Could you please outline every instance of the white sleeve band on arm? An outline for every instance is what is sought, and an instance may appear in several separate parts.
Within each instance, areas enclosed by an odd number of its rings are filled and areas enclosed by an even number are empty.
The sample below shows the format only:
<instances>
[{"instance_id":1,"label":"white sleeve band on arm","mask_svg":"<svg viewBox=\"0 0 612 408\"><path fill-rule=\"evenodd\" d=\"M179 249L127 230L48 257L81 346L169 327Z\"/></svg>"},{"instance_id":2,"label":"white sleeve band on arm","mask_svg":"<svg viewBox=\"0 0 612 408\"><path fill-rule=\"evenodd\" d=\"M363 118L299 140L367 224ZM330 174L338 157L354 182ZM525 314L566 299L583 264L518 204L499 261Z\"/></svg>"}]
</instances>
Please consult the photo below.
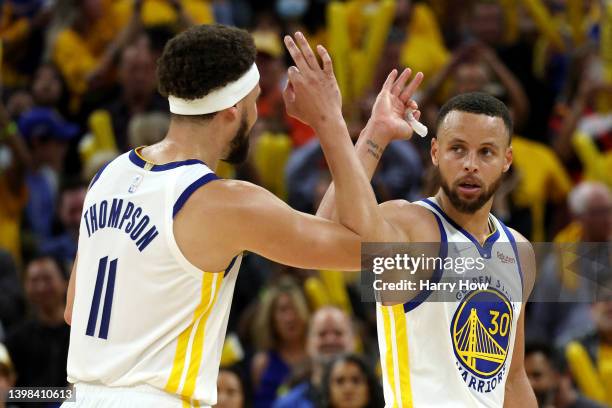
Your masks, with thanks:
<instances>
[{"instance_id":1,"label":"white sleeve band on arm","mask_svg":"<svg viewBox=\"0 0 612 408\"><path fill-rule=\"evenodd\" d=\"M213 90L203 97L198 99L188 100L169 95L168 100L171 113L182 115L201 115L220 111L233 106L249 94L255 87L258 84L260 76L255 62L248 71L240 78L222 87Z\"/></svg>"}]
</instances>

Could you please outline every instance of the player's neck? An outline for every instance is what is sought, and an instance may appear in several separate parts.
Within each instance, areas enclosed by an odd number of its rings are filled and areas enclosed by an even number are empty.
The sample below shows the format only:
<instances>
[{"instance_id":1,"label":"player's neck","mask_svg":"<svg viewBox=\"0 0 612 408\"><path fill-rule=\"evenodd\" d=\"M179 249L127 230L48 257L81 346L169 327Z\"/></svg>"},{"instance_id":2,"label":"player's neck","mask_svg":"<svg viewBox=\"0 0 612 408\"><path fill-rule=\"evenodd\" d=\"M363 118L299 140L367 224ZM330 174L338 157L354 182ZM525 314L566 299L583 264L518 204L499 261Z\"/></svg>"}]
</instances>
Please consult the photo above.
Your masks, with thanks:
<instances>
[{"instance_id":1,"label":"player's neck","mask_svg":"<svg viewBox=\"0 0 612 408\"><path fill-rule=\"evenodd\" d=\"M225 138L221 137L224 132L227 132L227 128L221 129L216 122L212 121L205 125L201 125L184 122L179 123L172 121L166 137L161 142L143 149L142 154L146 159L159 164L192 159L196 159L205 163L214 172L226 148Z\"/></svg>"},{"instance_id":2,"label":"player's neck","mask_svg":"<svg viewBox=\"0 0 612 408\"><path fill-rule=\"evenodd\" d=\"M474 237L482 244L491 233L489 226L489 216L492 205L492 199L487 202L480 209L473 213L465 213L460 211L455 208L448 197L441 189L436 196L436 198L441 208L451 219Z\"/></svg>"}]
</instances>

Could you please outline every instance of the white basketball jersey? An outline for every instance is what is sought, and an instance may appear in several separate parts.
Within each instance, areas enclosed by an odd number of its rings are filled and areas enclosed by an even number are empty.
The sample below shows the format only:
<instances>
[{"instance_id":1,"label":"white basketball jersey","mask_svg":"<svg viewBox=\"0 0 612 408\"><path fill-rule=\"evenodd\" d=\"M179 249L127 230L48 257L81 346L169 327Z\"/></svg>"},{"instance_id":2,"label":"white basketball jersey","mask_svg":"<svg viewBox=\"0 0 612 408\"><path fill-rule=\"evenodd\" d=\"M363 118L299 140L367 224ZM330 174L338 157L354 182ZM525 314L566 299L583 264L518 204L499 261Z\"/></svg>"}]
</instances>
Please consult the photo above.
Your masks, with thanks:
<instances>
[{"instance_id":1,"label":"white basketball jersey","mask_svg":"<svg viewBox=\"0 0 612 408\"><path fill-rule=\"evenodd\" d=\"M514 237L502 223L490 214L490 220L494 229L483 246L468 233L450 219L440 208L433 197L416 203L432 211L435 216L441 234L440 258L447 259L457 257L481 259L485 266L479 276L469 275L473 286L447 291L443 301L435 300L440 293L424 291L407 303L391 306L377 305L377 323L386 407L503 407L505 386L512 357L514 340L522 302L522 276ZM439 282L442 278L459 277L451 270L440 268L433 273L431 281ZM488 283L477 289L475 283Z\"/></svg>"},{"instance_id":2,"label":"white basketball jersey","mask_svg":"<svg viewBox=\"0 0 612 408\"><path fill-rule=\"evenodd\" d=\"M199 270L184 257L178 247L173 234L173 218L194 191L218 177L204 164L196 159L159 165L146 162L134 149L112 161L95 176L85 200L79 238L76 286L67 370L69 381L99 384L111 387L150 386L176 396L188 405L214 405L216 401L216 381L235 283L241 261L241 254L233 259L224 272L215 273ZM215 231L201 231L201 234L215 234Z\"/></svg>"}]
</instances>

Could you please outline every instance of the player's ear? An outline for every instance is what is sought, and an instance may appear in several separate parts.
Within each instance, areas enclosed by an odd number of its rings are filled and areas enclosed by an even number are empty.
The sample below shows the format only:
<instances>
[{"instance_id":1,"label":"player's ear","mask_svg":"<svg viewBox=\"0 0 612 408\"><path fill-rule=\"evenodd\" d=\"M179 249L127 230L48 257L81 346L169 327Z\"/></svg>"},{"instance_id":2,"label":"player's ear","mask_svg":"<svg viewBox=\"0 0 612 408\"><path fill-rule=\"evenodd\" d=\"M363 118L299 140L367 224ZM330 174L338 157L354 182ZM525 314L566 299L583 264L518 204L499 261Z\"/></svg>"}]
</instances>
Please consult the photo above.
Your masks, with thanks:
<instances>
[{"instance_id":1,"label":"player's ear","mask_svg":"<svg viewBox=\"0 0 612 408\"><path fill-rule=\"evenodd\" d=\"M235 120L239 117L239 110L236 104L235 106L230 107L219 112L226 121L231 122Z\"/></svg>"},{"instance_id":2,"label":"player's ear","mask_svg":"<svg viewBox=\"0 0 612 408\"><path fill-rule=\"evenodd\" d=\"M431 140L431 147L430 151L432 162L435 166L438 166L439 162L438 163L439 146L437 137L433 137Z\"/></svg>"},{"instance_id":3,"label":"player's ear","mask_svg":"<svg viewBox=\"0 0 612 408\"><path fill-rule=\"evenodd\" d=\"M505 155L504 159L505 161L503 169L503 172L507 172L509 169L513 161L513 152L512 147L511 145L506 148Z\"/></svg>"}]
</instances>

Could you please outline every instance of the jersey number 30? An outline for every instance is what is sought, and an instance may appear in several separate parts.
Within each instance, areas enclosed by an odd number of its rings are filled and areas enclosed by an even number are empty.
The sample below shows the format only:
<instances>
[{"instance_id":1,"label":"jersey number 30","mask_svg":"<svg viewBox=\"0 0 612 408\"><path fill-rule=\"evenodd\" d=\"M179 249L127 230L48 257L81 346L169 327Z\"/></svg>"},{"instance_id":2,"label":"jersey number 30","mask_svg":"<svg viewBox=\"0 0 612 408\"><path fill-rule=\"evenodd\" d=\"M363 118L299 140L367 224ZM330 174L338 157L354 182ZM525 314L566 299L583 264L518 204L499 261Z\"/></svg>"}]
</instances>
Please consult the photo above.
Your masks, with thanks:
<instances>
[{"instance_id":1,"label":"jersey number 30","mask_svg":"<svg viewBox=\"0 0 612 408\"><path fill-rule=\"evenodd\" d=\"M109 262L107 257L102 257L99 261L97 276L86 331L86 335L91 336L95 336L95 330L97 323L102 292L105 281L106 283L101 320L97 337L107 340L112 306L117 266L117 259L114 259ZM106 274L108 264L108 279Z\"/></svg>"}]
</instances>

